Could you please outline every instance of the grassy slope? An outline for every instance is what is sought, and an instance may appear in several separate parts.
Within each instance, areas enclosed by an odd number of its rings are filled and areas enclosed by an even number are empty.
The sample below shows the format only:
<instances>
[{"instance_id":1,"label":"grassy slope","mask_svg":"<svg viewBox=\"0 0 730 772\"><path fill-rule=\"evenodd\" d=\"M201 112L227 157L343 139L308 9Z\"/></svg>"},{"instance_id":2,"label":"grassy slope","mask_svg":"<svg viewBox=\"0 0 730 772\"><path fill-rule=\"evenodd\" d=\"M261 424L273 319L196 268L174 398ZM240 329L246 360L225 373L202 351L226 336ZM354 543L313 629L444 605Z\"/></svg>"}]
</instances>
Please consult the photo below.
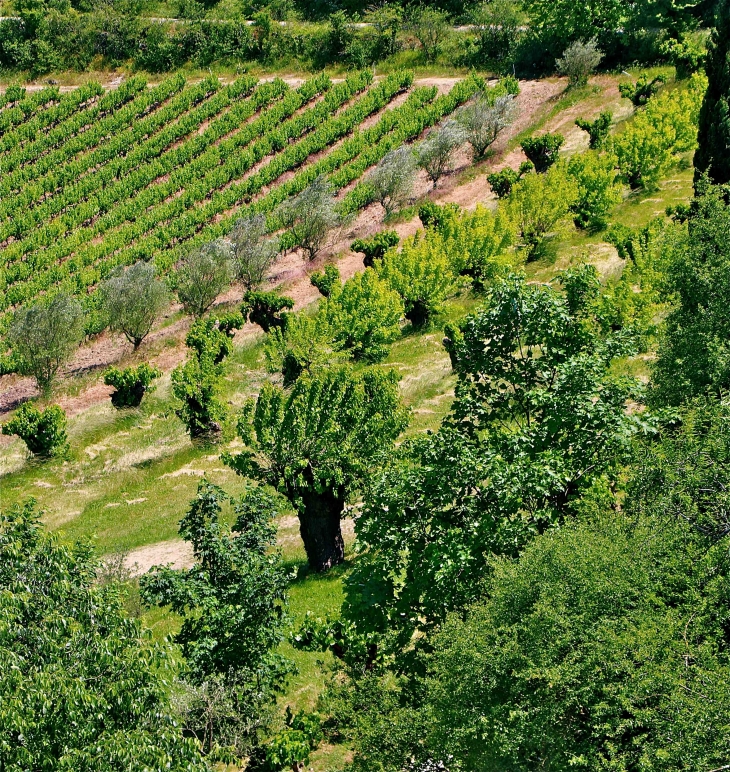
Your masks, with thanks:
<instances>
[{"instance_id":1,"label":"grassy slope","mask_svg":"<svg viewBox=\"0 0 730 772\"><path fill-rule=\"evenodd\" d=\"M26 460L19 440L6 447L0 457L1 502L4 507L33 495L48 513L47 524L72 539L94 534L101 553L127 550L176 537L178 520L191 499L202 472L233 494L242 489L244 482L224 467L218 457L223 448L236 446L232 424L225 428L222 446L192 446L172 410L169 375L165 376L154 394L148 397L140 410L118 413L107 403L92 406L70 420L71 455L67 461L52 461L42 465ZM401 372L403 397L413 410L410 433L436 428L450 406L453 384L448 358L441 344L441 327L422 334L407 334L393 345L387 363ZM281 539L286 559L297 576L291 587L291 615L296 623L308 610L320 616L338 611L342 595L342 576L347 566L322 577L308 574L301 544L290 518L285 520ZM553 256L526 266L531 279L544 281L586 254L607 276L620 270L620 263L599 234L572 233L562 239ZM632 225L643 224L670 205L690 199L692 172L676 170L655 192L632 194L615 210L612 220ZM233 408L256 392L264 374L260 336L237 348L228 362L224 396ZM300 668L282 702L311 709L321 688L328 656L296 652L287 643L283 647ZM601 94L589 89L561 98L541 123L572 109L577 101L583 107L601 100ZM480 302L468 291L449 301L447 312L449 320L460 319ZM166 634L175 629L175 620L158 610L144 616L156 634ZM336 768L344 750L328 748L314 756L315 769ZM80 388L77 382L63 388ZM97 372L84 378L98 379Z\"/></svg>"}]
</instances>

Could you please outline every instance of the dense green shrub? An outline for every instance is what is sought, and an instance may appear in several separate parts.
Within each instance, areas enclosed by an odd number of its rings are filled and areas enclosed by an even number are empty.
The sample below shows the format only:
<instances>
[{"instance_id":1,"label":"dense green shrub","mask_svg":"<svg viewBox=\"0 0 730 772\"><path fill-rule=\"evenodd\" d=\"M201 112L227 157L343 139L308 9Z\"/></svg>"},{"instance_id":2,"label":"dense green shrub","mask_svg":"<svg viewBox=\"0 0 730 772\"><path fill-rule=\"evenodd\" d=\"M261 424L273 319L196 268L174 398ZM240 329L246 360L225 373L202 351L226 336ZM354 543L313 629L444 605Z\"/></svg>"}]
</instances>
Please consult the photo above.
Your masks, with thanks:
<instances>
[{"instance_id":1,"label":"dense green shrub","mask_svg":"<svg viewBox=\"0 0 730 772\"><path fill-rule=\"evenodd\" d=\"M529 160L521 164L517 172L510 167L506 167L500 171L487 175L487 179L495 195L500 199L508 197L514 185L526 174L534 170L534 165Z\"/></svg>"},{"instance_id":2,"label":"dense green shrub","mask_svg":"<svg viewBox=\"0 0 730 772\"><path fill-rule=\"evenodd\" d=\"M275 327L281 327L284 323L284 312L293 308L294 303L292 299L274 292L257 292L249 291L243 297L242 314L246 320L259 325L266 333Z\"/></svg>"},{"instance_id":3,"label":"dense green shrub","mask_svg":"<svg viewBox=\"0 0 730 772\"><path fill-rule=\"evenodd\" d=\"M560 149L566 140L562 135L548 133L543 135L526 139L521 144L522 149L529 160L534 165L535 171L539 174L546 172L558 159Z\"/></svg>"},{"instance_id":4,"label":"dense green shrub","mask_svg":"<svg viewBox=\"0 0 730 772\"><path fill-rule=\"evenodd\" d=\"M68 449L65 412L58 405L52 405L41 411L32 403L26 401L16 412L13 418L2 426L2 433L6 435L17 435L23 440L31 453L40 457L46 458L56 455L61 455Z\"/></svg>"},{"instance_id":5,"label":"dense green shrub","mask_svg":"<svg viewBox=\"0 0 730 772\"><path fill-rule=\"evenodd\" d=\"M427 201L419 207L418 214L424 228L431 228L440 229L443 224L454 215L458 214L459 208L457 204L450 203L439 205L431 201ZM391 246L397 245L397 242Z\"/></svg>"},{"instance_id":6,"label":"dense green shrub","mask_svg":"<svg viewBox=\"0 0 730 772\"><path fill-rule=\"evenodd\" d=\"M328 263L322 271L313 272L310 276L310 282L320 293L323 297L327 298L337 291L341 285L341 277L339 271L336 266Z\"/></svg>"},{"instance_id":7,"label":"dense green shrub","mask_svg":"<svg viewBox=\"0 0 730 772\"><path fill-rule=\"evenodd\" d=\"M128 367L123 370L113 367L108 368L103 374L104 384L111 386L116 390L111 394L111 401L114 407L118 408L135 407L139 406L145 394L153 390L152 381L160 377L163 373L157 368L151 367L145 362L137 367Z\"/></svg>"},{"instance_id":8,"label":"dense green shrub","mask_svg":"<svg viewBox=\"0 0 730 772\"><path fill-rule=\"evenodd\" d=\"M373 267L376 261L381 259L389 249L396 247L400 240L398 234L394 231L381 231L371 238L365 239L358 239L353 241L350 248L355 252L361 252L364 256L364 263L365 267Z\"/></svg>"},{"instance_id":9,"label":"dense green shrub","mask_svg":"<svg viewBox=\"0 0 730 772\"><path fill-rule=\"evenodd\" d=\"M658 93L660 86L666 82L666 76L659 75L650 80L648 74L644 74L634 83L625 83L619 84L619 91L622 97L629 99L635 107L641 107L646 106L650 99Z\"/></svg>"}]
</instances>

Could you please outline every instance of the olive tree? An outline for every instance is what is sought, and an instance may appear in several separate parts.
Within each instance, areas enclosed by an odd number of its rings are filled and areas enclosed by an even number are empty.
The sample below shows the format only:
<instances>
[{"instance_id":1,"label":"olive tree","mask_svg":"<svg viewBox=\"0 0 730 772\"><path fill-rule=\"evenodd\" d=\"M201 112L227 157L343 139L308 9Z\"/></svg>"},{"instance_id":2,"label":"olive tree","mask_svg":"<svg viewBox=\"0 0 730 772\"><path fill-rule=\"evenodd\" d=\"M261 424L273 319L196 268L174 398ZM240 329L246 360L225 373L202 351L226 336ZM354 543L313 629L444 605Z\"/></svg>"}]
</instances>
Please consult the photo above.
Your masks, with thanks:
<instances>
[{"instance_id":1,"label":"olive tree","mask_svg":"<svg viewBox=\"0 0 730 772\"><path fill-rule=\"evenodd\" d=\"M412 151L404 146L388 153L367 176L366 181L370 185L372 199L379 202L384 208L387 216L405 203L412 193L415 180L416 166Z\"/></svg>"},{"instance_id":2,"label":"olive tree","mask_svg":"<svg viewBox=\"0 0 730 772\"><path fill-rule=\"evenodd\" d=\"M294 243L305 251L309 259L313 260L325 245L330 231L343 223L343 219L337 209L332 187L324 176L320 176L308 187L295 197L283 203L279 209L279 216L283 225L290 230Z\"/></svg>"},{"instance_id":3,"label":"olive tree","mask_svg":"<svg viewBox=\"0 0 730 772\"><path fill-rule=\"evenodd\" d=\"M471 146L475 160L483 158L487 150L495 141L500 133L511 125L517 117L517 106L513 95L509 94L497 97L493 102L487 95L479 93L473 102L463 107L458 111L456 119L463 130L465 139Z\"/></svg>"},{"instance_id":4,"label":"olive tree","mask_svg":"<svg viewBox=\"0 0 730 772\"><path fill-rule=\"evenodd\" d=\"M126 269L120 267L102 284L99 290L102 296L102 304L110 329L122 332L133 345L136 350L151 330L154 323L170 303L170 294L164 282L157 277L154 265L141 261Z\"/></svg>"},{"instance_id":5,"label":"olive tree","mask_svg":"<svg viewBox=\"0 0 730 772\"><path fill-rule=\"evenodd\" d=\"M267 274L277 259L280 249L278 237L267 237L266 215L250 213L237 220L228 238L231 244L232 258L236 278L242 282L247 290L256 290L264 281Z\"/></svg>"},{"instance_id":6,"label":"olive tree","mask_svg":"<svg viewBox=\"0 0 730 772\"><path fill-rule=\"evenodd\" d=\"M448 171L452 164L454 153L465 142L465 132L461 125L454 120L448 120L438 129L434 130L420 143L416 147L414 152L418 166L425 170L435 186L440 178Z\"/></svg>"},{"instance_id":7,"label":"olive tree","mask_svg":"<svg viewBox=\"0 0 730 772\"><path fill-rule=\"evenodd\" d=\"M190 252L179 265L172 279L173 285L186 312L198 317L203 315L213 304L218 296L231 285L232 271L230 250L226 244L219 240L204 245Z\"/></svg>"},{"instance_id":8,"label":"olive tree","mask_svg":"<svg viewBox=\"0 0 730 772\"><path fill-rule=\"evenodd\" d=\"M29 307L20 309L15 315L8 334L8 340L20 373L34 377L40 389L44 392L48 391L59 369L69 358L78 345L83 336L83 311L78 301L66 294L61 293L49 299L44 299Z\"/></svg>"},{"instance_id":9,"label":"olive tree","mask_svg":"<svg viewBox=\"0 0 730 772\"><path fill-rule=\"evenodd\" d=\"M570 86L574 87L583 86L588 82L588 78L595 71L604 56L598 47L597 39L593 38L587 42L575 41L565 49L562 57L556 60L557 71L568 77Z\"/></svg>"},{"instance_id":10,"label":"olive tree","mask_svg":"<svg viewBox=\"0 0 730 772\"><path fill-rule=\"evenodd\" d=\"M275 487L287 497L298 514L301 534L311 568L316 571L325 571L344 560L344 546L340 523L346 501L387 456L395 440L407 424L407 414L400 404L397 376L392 372L372 368L358 374L344 366L324 370L314 377L300 377L288 393L280 387L266 382L254 405L250 403L239 421L238 430L248 449L236 456L226 455L223 460L238 473L256 478Z\"/></svg>"}]
</instances>

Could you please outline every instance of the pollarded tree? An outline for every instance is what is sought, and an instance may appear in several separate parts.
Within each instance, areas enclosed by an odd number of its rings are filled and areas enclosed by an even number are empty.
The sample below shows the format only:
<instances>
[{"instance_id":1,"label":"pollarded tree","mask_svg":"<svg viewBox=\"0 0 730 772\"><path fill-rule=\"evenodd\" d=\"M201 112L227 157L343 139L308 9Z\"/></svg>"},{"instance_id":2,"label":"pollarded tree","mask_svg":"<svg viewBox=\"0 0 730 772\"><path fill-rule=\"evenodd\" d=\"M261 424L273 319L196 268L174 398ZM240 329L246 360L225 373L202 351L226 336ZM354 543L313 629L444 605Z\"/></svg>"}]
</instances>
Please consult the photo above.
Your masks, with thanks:
<instances>
[{"instance_id":1,"label":"pollarded tree","mask_svg":"<svg viewBox=\"0 0 730 772\"><path fill-rule=\"evenodd\" d=\"M513 96L509 94L500 96L493 100L489 98L489 94L479 93L473 102L461 108L457 113L456 119L463 129L466 141L471 145L473 153L475 159L483 158L487 150L496 140L500 133L511 125L517 117L517 106Z\"/></svg>"},{"instance_id":2,"label":"pollarded tree","mask_svg":"<svg viewBox=\"0 0 730 772\"><path fill-rule=\"evenodd\" d=\"M146 603L169 607L183 618L181 629L174 637L185 655L183 676L196 687L219 687L236 708L213 728L204 712L191 708L185 717L187 728L203 741L203 750L208 754L218 745L233 746L237 758L245 757L257 743L257 733L266 719L268 710L291 668L276 650L283 637L288 582L280 552L275 549L277 504L275 497L258 487L251 489L239 499L227 496L220 488L203 479L189 509L180 522L179 536L192 545L195 564L189 569L156 568L141 579L142 596ZM223 504L231 504L236 517L232 528L220 521Z\"/></svg>"},{"instance_id":3,"label":"pollarded tree","mask_svg":"<svg viewBox=\"0 0 730 772\"><path fill-rule=\"evenodd\" d=\"M613 114L609 111L602 111L598 118L593 121L589 121L585 119L576 119L575 124L589 135L589 148L598 150L603 149L609 136L611 126L613 119Z\"/></svg>"},{"instance_id":4,"label":"pollarded tree","mask_svg":"<svg viewBox=\"0 0 730 772\"><path fill-rule=\"evenodd\" d=\"M189 253L181 262L173 276L173 286L186 312L197 317L202 316L213 304L218 296L230 286L232 275L230 248L220 240L203 245Z\"/></svg>"},{"instance_id":5,"label":"pollarded tree","mask_svg":"<svg viewBox=\"0 0 730 772\"><path fill-rule=\"evenodd\" d=\"M102 298L102 303L110 328L122 332L133 345L136 350L151 330L153 325L170 303L170 295L165 283L158 278L153 264L141 261L126 269L120 267L99 288Z\"/></svg>"},{"instance_id":6,"label":"pollarded tree","mask_svg":"<svg viewBox=\"0 0 730 772\"><path fill-rule=\"evenodd\" d=\"M3 634L0 643L0 702L3 706L0 757L6 770L41 768L50 772L69 769L115 772L121 769L166 769L172 772L203 772L208 769L194 740L185 738L170 709L168 679L173 671L172 653L163 641L153 642L124 611L120 589L114 585L100 586L96 579L100 566L88 545L65 546L42 526L33 502L0 514L0 616L3 620Z\"/></svg>"},{"instance_id":7,"label":"pollarded tree","mask_svg":"<svg viewBox=\"0 0 730 772\"><path fill-rule=\"evenodd\" d=\"M707 174L711 182L718 184L730 183L730 155L728 151L730 144L730 0L723 0L718 4L716 27L712 34L707 53L706 68L708 79L708 86L701 109L699 121L699 146L694 157L695 173L695 185L703 174Z\"/></svg>"},{"instance_id":8,"label":"pollarded tree","mask_svg":"<svg viewBox=\"0 0 730 772\"><path fill-rule=\"evenodd\" d=\"M42 300L27 308L20 309L15 315L7 337L20 373L34 377L40 389L45 392L49 389L59 369L69 358L78 345L83 335L83 311L78 301L68 295L61 293L47 300Z\"/></svg>"},{"instance_id":9,"label":"pollarded tree","mask_svg":"<svg viewBox=\"0 0 730 772\"><path fill-rule=\"evenodd\" d=\"M301 247L312 261L325 245L331 231L343 224L343 219L337 209L332 187L324 176L320 176L308 187L295 197L284 202L277 212L284 227L289 229L295 245Z\"/></svg>"},{"instance_id":10,"label":"pollarded tree","mask_svg":"<svg viewBox=\"0 0 730 772\"><path fill-rule=\"evenodd\" d=\"M416 166L412 151L407 147L401 147L388 153L367 176L366 181L371 190L372 200L379 202L385 210L387 216L405 203L411 195L413 190L416 172Z\"/></svg>"},{"instance_id":11,"label":"pollarded tree","mask_svg":"<svg viewBox=\"0 0 730 772\"><path fill-rule=\"evenodd\" d=\"M350 247L354 252L358 252L364 255L363 263L366 268L370 267L374 267L375 263L383 257L388 250L398 245L400 239L396 231L381 231L374 236L368 239L358 239L352 242Z\"/></svg>"},{"instance_id":12,"label":"pollarded tree","mask_svg":"<svg viewBox=\"0 0 730 772\"><path fill-rule=\"evenodd\" d=\"M250 214L237 220L228 238L231 243L233 264L236 277L242 282L247 290L256 290L264 281L268 272L274 264L280 251L278 238L267 236L266 216L260 214Z\"/></svg>"},{"instance_id":13,"label":"pollarded tree","mask_svg":"<svg viewBox=\"0 0 730 772\"><path fill-rule=\"evenodd\" d=\"M414 152L418 166L424 169L435 186L440 178L451 168L455 151L466 141L464 129L456 120L447 120L441 127L431 131L426 138L415 147Z\"/></svg>"},{"instance_id":14,"label":"pollarded tree","mask_svg":"<svg viewBox=\"0 0 730 772\"><path fill-rule=\"evenodd\" d=\"M335 367L312 377L300 377L289 393L267 382L254 405L250 405L239 420L239 433L250 449L236 456L226 455L223 460L240 474L248 475L273 485L287 497L296 510L300 521L300 531L311 568L316 571L325 571L344 560L344 546L340 522L346 502L360 487L363 482L387 457L395 440L407 424L407 412L401 407L396 374L373 368L357 374L347 367Z\"/></svg>"}]
</instances>

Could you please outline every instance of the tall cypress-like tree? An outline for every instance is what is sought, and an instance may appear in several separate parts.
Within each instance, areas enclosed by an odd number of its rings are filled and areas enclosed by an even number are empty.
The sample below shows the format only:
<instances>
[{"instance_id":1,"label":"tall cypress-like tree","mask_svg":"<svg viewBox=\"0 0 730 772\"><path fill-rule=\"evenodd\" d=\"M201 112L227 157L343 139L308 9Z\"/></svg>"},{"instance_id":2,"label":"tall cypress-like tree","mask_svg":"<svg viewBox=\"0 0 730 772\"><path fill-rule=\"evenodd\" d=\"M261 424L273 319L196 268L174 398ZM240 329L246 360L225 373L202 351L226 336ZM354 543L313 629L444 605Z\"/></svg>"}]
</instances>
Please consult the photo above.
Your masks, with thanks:
<instances>
[{"instance_id":1,"label":"tall cypress-like tree","mask_svg":"<svg viewBox=\"0 0 730 772\"><path fill-rule=\"evenodd\" d=\"M730 0L720 0L717 11L716 28L712 35L708 48L706 67L709 82L699 119L699 146L695 156L695 185L705 171L714 184L725 184L730 182Z\"/></svg>"}]
</instances>

